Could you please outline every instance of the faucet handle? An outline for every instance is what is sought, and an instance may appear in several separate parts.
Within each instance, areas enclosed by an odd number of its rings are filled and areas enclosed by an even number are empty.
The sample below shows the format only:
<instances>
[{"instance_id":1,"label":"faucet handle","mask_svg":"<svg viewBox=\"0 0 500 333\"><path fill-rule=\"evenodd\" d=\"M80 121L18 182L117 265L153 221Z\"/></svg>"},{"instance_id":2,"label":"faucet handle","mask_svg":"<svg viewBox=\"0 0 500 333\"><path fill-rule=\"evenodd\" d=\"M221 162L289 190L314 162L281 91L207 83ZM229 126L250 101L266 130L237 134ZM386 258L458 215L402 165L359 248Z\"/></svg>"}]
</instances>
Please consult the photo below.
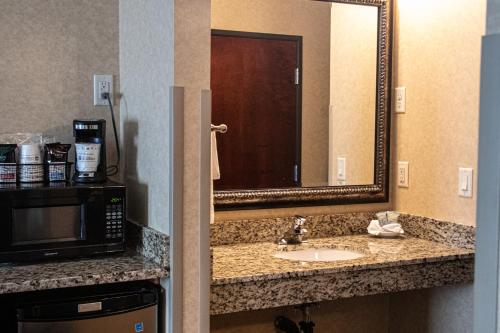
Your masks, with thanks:
<instances>
[{"instance_id":1,"label":"faucet handle","mask_svg":"<svg viewBox=\"0 0 500 333\"><path fill-rule=\"evenodd\" d=\"M301 227L305 224L306 220L307 219L303 216L299 215L295 215L294 218L294 228Z\"/></svg>"}]
</instances>

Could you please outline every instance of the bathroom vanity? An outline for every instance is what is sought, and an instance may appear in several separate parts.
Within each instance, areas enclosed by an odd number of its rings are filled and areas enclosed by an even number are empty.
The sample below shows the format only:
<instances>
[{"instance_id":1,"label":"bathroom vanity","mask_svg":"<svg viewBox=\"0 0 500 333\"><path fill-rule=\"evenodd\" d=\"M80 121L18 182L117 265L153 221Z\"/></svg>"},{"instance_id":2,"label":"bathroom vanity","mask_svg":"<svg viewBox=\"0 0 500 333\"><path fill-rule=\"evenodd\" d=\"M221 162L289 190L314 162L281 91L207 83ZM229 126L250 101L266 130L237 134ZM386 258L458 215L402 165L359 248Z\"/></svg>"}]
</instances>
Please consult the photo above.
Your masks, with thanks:
<instances>
[{"instance_id":1,"label":"bathroom vanity","mask_svg":"<svg viewBox=\"0 0 500 333\"><path fill-rule=\"evenodd\" d=\"M401 216L401 223L408 233L402 237L385 239L373 237L365 233L371 213L307 217L306 227L313 232L314 238L310 238L299 245L278 245L273 239L292 222L292 218L217 222L212 228L213 271L211 293L211 315L311 303L346 298L472 282L474 262L474 229L469 227L407 215ZM353 251L360 254L359 258L344 260L305 261L276 258L278 253L300 251L305 249L332 249ZM254 235L253 239L245 235Z\"/></svg>"}]
</instances>

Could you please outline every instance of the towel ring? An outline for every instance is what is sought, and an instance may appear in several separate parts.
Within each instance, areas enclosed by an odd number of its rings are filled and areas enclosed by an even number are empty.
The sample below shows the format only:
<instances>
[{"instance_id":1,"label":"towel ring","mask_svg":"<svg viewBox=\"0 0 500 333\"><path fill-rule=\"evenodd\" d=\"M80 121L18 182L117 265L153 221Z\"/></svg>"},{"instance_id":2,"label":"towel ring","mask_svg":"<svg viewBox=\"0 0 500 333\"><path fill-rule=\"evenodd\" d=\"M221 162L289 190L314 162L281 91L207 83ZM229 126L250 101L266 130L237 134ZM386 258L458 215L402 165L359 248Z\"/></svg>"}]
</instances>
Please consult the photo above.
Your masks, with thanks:
<instances>
[{"instance_id":1,"label":"towel ring","mask_svg":"<svg viewBox=\"0 0 500 333\"><path fill-rule=\"evenodd\" d=\"M213 131L221 133L226 133L228 129L227 125L225 124L221 124L217 126L212 124L211 127L211 131Z\"/></svg>"}]
</instances>

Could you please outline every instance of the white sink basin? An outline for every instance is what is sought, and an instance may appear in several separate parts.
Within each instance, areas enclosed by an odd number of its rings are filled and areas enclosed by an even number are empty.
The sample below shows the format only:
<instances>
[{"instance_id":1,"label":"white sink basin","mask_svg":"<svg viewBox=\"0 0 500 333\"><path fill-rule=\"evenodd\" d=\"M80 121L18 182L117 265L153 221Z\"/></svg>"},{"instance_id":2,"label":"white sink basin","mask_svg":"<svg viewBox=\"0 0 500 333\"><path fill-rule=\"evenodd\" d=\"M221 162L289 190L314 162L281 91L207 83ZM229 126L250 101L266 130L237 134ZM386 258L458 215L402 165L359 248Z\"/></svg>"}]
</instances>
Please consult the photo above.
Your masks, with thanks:
<instances>
[{"instance_id":1,"label":"white sink basin","mask_svg":"<svg viewBox=\"0 0 500 333\"><path fill-rule=\"evenodd\" d=\"M327 262L336 261L357 259L363 257L363 254L353 251L347 250L323 248L324 249L308 249L293 251L289 251L275 252L274 257L282 259L298 261L313 262Z\"/></svg>"}]
</instances>

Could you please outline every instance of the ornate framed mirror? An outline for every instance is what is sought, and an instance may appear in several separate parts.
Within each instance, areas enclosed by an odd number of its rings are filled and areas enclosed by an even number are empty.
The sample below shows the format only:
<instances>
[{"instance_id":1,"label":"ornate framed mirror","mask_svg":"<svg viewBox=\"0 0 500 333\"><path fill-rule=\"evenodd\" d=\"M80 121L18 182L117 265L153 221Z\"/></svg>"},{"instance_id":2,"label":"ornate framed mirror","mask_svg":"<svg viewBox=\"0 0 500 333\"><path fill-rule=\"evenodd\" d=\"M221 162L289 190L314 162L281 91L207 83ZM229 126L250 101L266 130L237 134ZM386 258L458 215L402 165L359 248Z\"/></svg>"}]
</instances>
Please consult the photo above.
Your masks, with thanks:
<instances>
[{"instance_id":1,"label":"ornate framed mirror","mask_svg":"<svg viewBox=\"0 0 500 333\"><path fill-rule=\"evenodd\" d=\"M289 0L285 6L281 0L238 1L226 0L212 0L212 40L211 63L212 114L219 162L212 166L221 174L214 182L214 201L216 209L233 209L384 202L388 201L389 190L391 82L392 2L384 0ZM225 133L216 132L221 124L228 126Z\"/></svg>"}]
</instances>

